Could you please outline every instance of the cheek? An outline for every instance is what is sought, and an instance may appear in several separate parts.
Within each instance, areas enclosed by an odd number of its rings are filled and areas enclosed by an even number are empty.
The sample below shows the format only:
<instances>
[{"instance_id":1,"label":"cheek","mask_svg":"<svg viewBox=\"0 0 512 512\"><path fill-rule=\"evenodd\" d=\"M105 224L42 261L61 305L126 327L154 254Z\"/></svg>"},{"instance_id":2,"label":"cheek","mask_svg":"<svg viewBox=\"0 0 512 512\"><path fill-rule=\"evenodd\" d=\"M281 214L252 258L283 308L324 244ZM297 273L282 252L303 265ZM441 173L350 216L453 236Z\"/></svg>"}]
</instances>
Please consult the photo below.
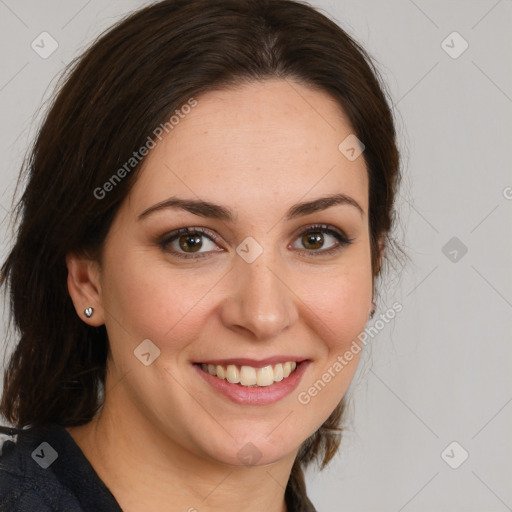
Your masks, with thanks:
<instances>
[{"instance_id":1,"label":"cheek","mask_svg":"<svg viewBox=\"0 0 512 512\"><path fill-rule=\"evenodd\" d=\"M166 336L171 336L177 341L181 332L193 332L196 326L201 325L202 306L201 300L215 284L216 280L211 274L203 273L199 279L192 269L178 271L162 260L157 260L146 251L125 251L122 258L115 258L114 253L109 260L105 260L108 278L104 291L103 298L107 314L111 319L112 328L119 330L124 338L141 339L149 338L159 345L164 342Z\"/></svg>"},{"instance_id":2,"label":"cheek","mask_svg":"<svg viewBox=\"0 0 512 512\"><path fill-rule=\"evenodd\" d=\"M208 316L222 297L229 297L235 290L225 289L226 282L221 279L223 272L217 268L202 266L196 270L189 263L184 269L164 259L155 250L123 247L119 241L111 244L111 250L105 254L105 276L109 277L102 283L103 299L107 315L111 317L110 328L118 331L110 339L131 339L134 343L149 338L162 348L172 337L174 347L191 339L203 329L207 322ZM309 266L305 271L303 267L289 268L285 279L293 292L288 297L299 311L299 323L306 323L321 343L322 350L340 350L363 330L368 318L372 289L369 251L357 250L347 254L346 259L330 266L323 265Z\"/></svg>"},{"instance_id":3,"label":"cheek","mask_svg":"<svg viewBox=\"0 0 512 512\"><path fill-rule=\"evenodd\" d=\"M305 306L311 311L310 318L312 327L316 335L316 360L312 366L311 371L298 390L296 396L302 414L306 414L313 430L326 420L345 394L354 376L361 354L361 342L357 339L367 324L372 293L372 280L368 268L353 266L350 271L343 272L326 280L317 279L316 292Z\"/></svg>"},{"instance_id":4,"label":"cheek","mask_svg":"<svg viewBox=\"0 0 512 512\"><path fill-rule=\"evenodd\" d=\"M311 320L322 332L326 347L330 350L339 350L352 341L364 328L367 324L372 295L372 279L369 265L361 264L357 265L347 265L343 269L318 275L312 277L313 282L301 292L301 296L308 297L304 302L313 313Z\"/></svg>"},{"instance_id":5,"label":"cheek","mask_svg":"<svg viewBox=\"0 0 512 512\"><path fill-rule=\"evenodd\" d=\"M330 303L329 313L326 319L330 326L333 334L336 334L335 345L344 344L357 336L364 327L368 319L369 311L369 305L371 301L372 289L371 279L367 278L363 279L347 279L339 283L340 289Z\"/></svg>"}]
</instances>

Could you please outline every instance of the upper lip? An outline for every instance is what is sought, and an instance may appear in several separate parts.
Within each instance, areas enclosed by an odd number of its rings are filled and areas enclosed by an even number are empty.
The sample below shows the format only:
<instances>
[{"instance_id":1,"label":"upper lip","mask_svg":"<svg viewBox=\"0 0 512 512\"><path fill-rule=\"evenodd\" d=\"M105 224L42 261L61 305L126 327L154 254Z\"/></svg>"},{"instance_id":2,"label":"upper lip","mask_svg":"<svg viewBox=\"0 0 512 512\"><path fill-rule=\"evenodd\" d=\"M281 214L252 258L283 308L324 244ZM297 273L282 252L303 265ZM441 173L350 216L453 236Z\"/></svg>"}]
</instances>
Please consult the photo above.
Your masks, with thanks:
<instances>
[{"instance_id":1,"label":"upper lip","mask_svg":"<svg viewBox=\"0 0 512 512\"><path fill-rule=\"evenodd\" d=\"M307 358L296 356L285 355L275 356L259 360L247 358L232 358L226 359L204 360L198 361L198 363L225 366L229 365L248 366L259 368L271 365L288 362L294 362L299 363L307 360Z\"/></svg>"}]
</instances>

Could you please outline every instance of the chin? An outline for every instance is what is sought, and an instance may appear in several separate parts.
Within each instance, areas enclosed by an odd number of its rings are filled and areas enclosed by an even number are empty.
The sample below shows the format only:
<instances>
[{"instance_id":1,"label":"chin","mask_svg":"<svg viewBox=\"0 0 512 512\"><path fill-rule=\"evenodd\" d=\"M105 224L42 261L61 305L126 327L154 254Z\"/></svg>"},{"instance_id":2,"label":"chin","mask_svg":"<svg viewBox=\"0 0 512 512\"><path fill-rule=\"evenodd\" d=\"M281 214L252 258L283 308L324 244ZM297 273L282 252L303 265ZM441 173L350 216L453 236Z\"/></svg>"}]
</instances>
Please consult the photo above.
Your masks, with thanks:
<instances>
[{"instance_id":1,"label":"chin","mask_svg":"<svg viewBox=\"0 0 512 512\"><path fill-rule=\"evenodd\" d=\"M239 440L230 438L230 442L226 445L222 446L217 446L212 452L212 446L207 447L211 457L222 464L239 467L246 466L264 466L272 464L290 456L294 457L302 441L298 440L294 444L289 437L286 445L279 439L269 439L268 434L263 434L250 437L245 434L243 439Z\"/></svg>"}]
</instances>

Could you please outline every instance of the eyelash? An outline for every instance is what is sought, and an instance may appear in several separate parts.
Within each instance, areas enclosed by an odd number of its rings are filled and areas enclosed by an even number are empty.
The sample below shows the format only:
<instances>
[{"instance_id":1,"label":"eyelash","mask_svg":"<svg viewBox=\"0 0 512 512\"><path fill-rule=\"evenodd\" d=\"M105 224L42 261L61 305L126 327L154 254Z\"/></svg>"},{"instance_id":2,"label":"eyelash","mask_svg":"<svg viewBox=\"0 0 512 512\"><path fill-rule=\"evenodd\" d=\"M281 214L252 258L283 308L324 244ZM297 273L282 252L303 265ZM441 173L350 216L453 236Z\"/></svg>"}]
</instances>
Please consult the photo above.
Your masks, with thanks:
<instances>
[{"instance_id":1,"label":"eyelash","mask_svg":"<svg viewBox=\"0 0 512 512\"><path fill-rule=\"evenodd\" d=\"M185 227L177 230L165 235L158 241L158 245L165 251L179 258L188 259L197 259L206 257L213 251L209 251L202 253L182 253L174 250L170 251L166 247L176 239L185 234L199 234L205 236L215 243L219 242L219 237L208 230L200 227ZM297 237L301 237L309 233L321 232L332 236L337 240L337 244L332 248L325 250L298 250L312 255L315 257L320 256L325 256L333 254L352 243L354 239L346 237L343 233L336 230L327 225L321 224L315 224L300 233Z\"/></svg>"}]
</instances>

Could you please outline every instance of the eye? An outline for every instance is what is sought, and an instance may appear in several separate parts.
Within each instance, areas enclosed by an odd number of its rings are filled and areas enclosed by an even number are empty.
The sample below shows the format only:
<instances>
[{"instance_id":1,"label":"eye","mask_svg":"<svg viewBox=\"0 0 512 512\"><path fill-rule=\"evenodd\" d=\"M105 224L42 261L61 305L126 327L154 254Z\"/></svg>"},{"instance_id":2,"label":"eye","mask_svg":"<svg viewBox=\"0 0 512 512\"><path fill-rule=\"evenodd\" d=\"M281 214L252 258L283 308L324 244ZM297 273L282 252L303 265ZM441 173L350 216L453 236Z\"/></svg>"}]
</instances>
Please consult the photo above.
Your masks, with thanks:
<instances>
[{"instance_id":1,"label":"eye","mask_svg":"<svg viewBox=\"0 0 512 512\"><path fill-rule=\"evenodd\" d=\"M220 252L217 245L214 241L217 237L212 233L207 234L206 230L202 228L191 227L187 227L175 231L163 237L159 244L164 250L178 257L187 258L194 258L203 257L210 252ZM206 245L204 242L206 239ZM206 249L203 251L200 249Z\"/></svg>"},{"instance_id":2,"label":"eye","mask_svg":"<svg viewBox=\"0 0 512 512\"><path fill-rule=\"evenodd\" d=\"M218 236L211 232L203 228L197 227L185 227L165 235L158 242L162 249L176 257L188 259L207 257L209 252L223 252L217 243ZM327 225L313 225L306 230L300 233L298 241L306 249L301 249L294 244L293 247L304 253L315 256L330 255L342 249L343 247L351 244L353 240L349 238L341 231ZM327 248L322 248L331 238L332 242Z\"/></svg>"},{"instance_id":3,"label":"eye","mask_svg":"<svg viewBox=\"0 0 512 512\"><path fill-rule=\"evenodd\" d=\"M302 252L306 252L314 256L329 255L334 253L351 244L353 240L349 238L339 230L326 225L313 225L299 235L299 239L298 241L307 250L299 249ZM333 243L329 245L326 249L320 250L329 239L333 240ZM294 248L298 248L295 244Z\"/></svg>"}]
</instances>

